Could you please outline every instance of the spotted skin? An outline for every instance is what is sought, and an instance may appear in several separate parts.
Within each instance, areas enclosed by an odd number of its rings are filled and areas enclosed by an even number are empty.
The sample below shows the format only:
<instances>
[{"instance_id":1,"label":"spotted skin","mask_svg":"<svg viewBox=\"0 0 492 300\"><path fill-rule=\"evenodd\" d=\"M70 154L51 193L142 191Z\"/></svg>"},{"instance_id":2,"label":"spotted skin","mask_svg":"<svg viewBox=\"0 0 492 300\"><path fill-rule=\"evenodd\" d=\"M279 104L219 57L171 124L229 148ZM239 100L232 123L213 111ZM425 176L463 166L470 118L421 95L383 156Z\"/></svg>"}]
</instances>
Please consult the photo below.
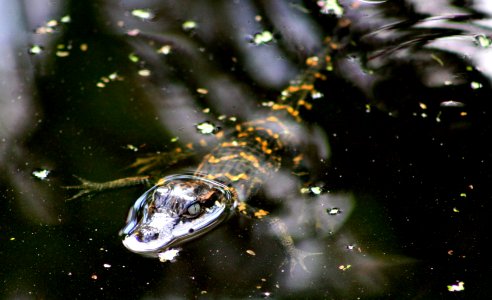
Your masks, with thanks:
<instances>
[{"instance_id":1,"label":"spotted skin","mask_svg":"<svg viewBox=\"0 0 492 300\"><path fill-rule=\"evenodd\" d=\"M205 156L195 171L196 175L221 182L233 188L237 194L240 201L245 201L259 189L266 180L280 168L286 150L286 146L292 144L294 137L296 124L301 122L300 111L301 107L308 110L313 107L309 101L316 92L314 82L326 77L319 72L329 59L321 59L316 56L308 58L306 62L307 70L300 78L283 90L280 97L274 102L267 102L263 104L266 109L261 117L235 126L235 130L232 134L224 136L221 141L210 153Z\"/></svg>"}]
</instances>

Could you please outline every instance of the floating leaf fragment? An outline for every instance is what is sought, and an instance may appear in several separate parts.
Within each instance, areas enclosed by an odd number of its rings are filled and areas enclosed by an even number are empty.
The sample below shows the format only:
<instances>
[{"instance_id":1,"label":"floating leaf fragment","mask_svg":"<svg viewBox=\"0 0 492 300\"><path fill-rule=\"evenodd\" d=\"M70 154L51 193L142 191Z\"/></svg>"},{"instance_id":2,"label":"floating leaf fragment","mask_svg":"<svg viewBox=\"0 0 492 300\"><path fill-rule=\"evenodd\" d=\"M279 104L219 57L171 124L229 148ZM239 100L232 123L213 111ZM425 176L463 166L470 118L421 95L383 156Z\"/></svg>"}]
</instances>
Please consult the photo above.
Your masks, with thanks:
<instances>
[{"instance_id":1,"label":"floating leaf fragment","mask_svg":"<svg viewBox=\"0 0 492 300\"><path fill-rule=\"evenodd\" d=\"M454 284L450 285L447 286L449 292L459 292L464 291L464 282L462 281L460 281Z\"/></svg>"},{"instance_id":2,"label":"floating leaf fragment","mask_svg":"<svg viewBox=\"0 0 492 300\"><path fill-rule=\"evenodd\" d=\"M65 23L69 23L71 22L71 18L70 15L67 15L63 16L60 20L60 22Z\"/></svg>"},{"instance_id":3,"label":"floating leaf fragment","mask_svg":"<svg viewBox=\"0 0 492 300\"><path fill-rule=\"evenodd\" d=\"M138 71L138 74L143 77L147 77L151 75L151 71L147 69L142 69Z\"/></svg>"},{"instance_id":4,"label":"floating leaf fragment","mask_svg":"<svg viewBox=\"0 0 492 300\"><path fill-rule=\"evenodd\" d=\"M335 0L319 0L321 1L317 1L317 4L320 8L320 12L324 14L331 14L340 17L343 15L344 11L342 6Z\"/></svg>"},{"instance_id":5,"label":"floating leaf fragment","mask_svg":"<svg viewBox=\"0 0 492 300\"><path fill-rule=\"evenodd\" d=\"M29 54L34 55L36 55L41 53L45 50L44 49L42 46L38 45L32 45L30 49L29 50Z\"/></svg>"},{"instance_id":6,"label":"floating leaf fragment","mask_svg":"<svg viewBox=\"0 0 492 300\"><path fill-rule=\"evenodd\" d=\"M46 180L51 172L50 170L46 169L37 169L32 172L32 176L40 180Z\"/></svg>"},{"instance_id":7,"label":"floating leaf fragment","mask_svg":"<svg viewBox=\"0 0 492 300\"><path fill-rule=\"evenodd\" d=\"M337 215L342 213L341 209L337 207L332 207L334 208L330 208L325 211L330 215Z\"/></svg>"},{"instance_id":8,"label":"floating leaf fragment","mask_svg":"<svg viewBox=\"0 0 492 300\"><path fill-rule=\"evenodd\" d=\"M135 63L139 61L140 60L139 56L134 53L130 53L128 57L130 61L134 62Z\"/></svg>"},{"instance_id":9,"label":"floating leaf fragment","mask_svg":"<svg viewBox=\"0 0 492 300\"><path fill-rule=\"evenodd\" d=\"M443 107L463 107L464 105L464 103L462 102L451 100L447 100L449 101L444 101L440 103L440 106Z\"/></svg>"},{"instance_id":10,"label":"floating leaf fragment","mask_svg":"<svg viewBox=\"0 0 492 300\"><path fill-rule=\"evenodd\" d=\"M491 46L492 44L492 39L484 34L480 34L475 36L475 43L479 46L483 48L487 48Z\"/></svg>"},{"instance_id":11,"label":"floating leaf fragment","mask_svg":"<svg viewBox=\"0 0 492 300\"><path fill-rule=\"evenodd\" d=\"M252 256L255 256L257 254L252 250L248 249L247 251L246 249L246 253Z\"/></svg>"},{"instance_id":12,"label":"floating leaf fragment","mask_svg":"<svg viewBox=\"0 0 492 300\"><path fill-rule=\"evenodd\" d=\"M165 45L163 46L157 50L157 53L166 55L170 53L172 48L170 45Z\"/></svg>"},{"instance_id":13,"label":"floating leaf fragment","mask_svg":"<svg viewBox=\"0 0 492 300\"><path fill-rule=\"evenodd\" d=\"M255 45L259 45L266 44L272 41L273 39L273 34L269 31L262 31L264 32L256 33L253 37L253 42Z\"/></svg>"},{"instance_id":14,"label":"floating leaf fragment","mask_svg":"<svg viewBox=\"0 0 492 300\"><path fill-rule=\"evenodd\" d=\"M134 16L143 20L151 20L155 18L155 14L152 10L148 9L134 9L136 10L132 10L131 14Z\"/></svg>"},{"instance_id":15,"label":"floating leaf fragment","mask_svg":"<svg viewBox=\"0 0 492 300\"><path fill-rule=\"evenodd\" d=\"M196 129L197 129L199 133L206 135L210 135L214 134L220 130L220 128L219 128L212 123L208 121L204 121L196 125Z\"/></svg>"},{"instance_id":16,"label":"floating leaf fragment","mask_svg":"<svg viewBox=\"0 0 492 300\"><path fill-rule=\"evenodd\" d=\"M483 87L483 85L481 83L477 82L471 82L470 84L471 88L475 90L475 89L479 89Z\"/></svg>"},{"instance_id":17,"label":"floating leaf fragment","mask_svg":"<svg viewBox=\"0 0 492 300\"><path fill-rule=\"evenodd\" d=\"M164 262L169 261L173 262L178 255L180 251L180 249L169 249L165 251L158 254L158 257L161 262Z\"/></svg>"},{"instance_id":18,"label":"floating leaf fragment","mask_svg":"<svg viewBox=\"0 0 492 300\"><path fill-rule=\"evenodd\" d=\"M343 271L346 271L351 268L351 267L350 263L349 265L340 265L338 268Z\"/></svg>"},{"instance_id":19,"label":"floating leaf fragment","mask_svg":"<svg viewBox=\"0 0 492 300\"><path fill-rule=\"evenodd\" d=\"M189 20L187 21L185 21L182 25L183 30L188 31L189 31L196 28L197 27L197 23L195 21Z\"/></svg>"}]
</instances>

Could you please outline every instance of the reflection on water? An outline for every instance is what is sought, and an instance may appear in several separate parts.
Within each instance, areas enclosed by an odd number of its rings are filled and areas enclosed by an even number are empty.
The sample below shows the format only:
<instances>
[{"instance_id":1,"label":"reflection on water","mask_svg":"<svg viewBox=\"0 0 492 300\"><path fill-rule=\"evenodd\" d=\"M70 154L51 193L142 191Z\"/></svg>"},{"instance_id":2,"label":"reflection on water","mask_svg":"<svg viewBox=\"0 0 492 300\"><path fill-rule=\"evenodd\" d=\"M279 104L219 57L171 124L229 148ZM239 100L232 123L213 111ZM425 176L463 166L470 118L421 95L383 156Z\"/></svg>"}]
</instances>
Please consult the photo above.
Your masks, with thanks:
<instances>
[{"instance_id":1,"label":"reflection on water","mask_svg":"<svg viewBox=\"0 0 492 300\"><path fill-rule=\"evenodd\" d=\"M454 1L340 1L340 7L333 1L225 1L209 2L181 1L98 3L33 0L0 4L2 15L0 77L0 160L2 201L0 205L0 277L2 298L89 298L198 298L243 298L248 297L299 298L422 299L452 297L484 298L489 267L483 261L483 250L488 238L485 213L488 207L491 151L485 143L490 133L490 15L492 8L486 1L475 1L464 6ZM195 242L184 245L175 262L161 263L126 251L118 237L128 208L145 189L135 188L112 192L69 203L63 201L71 195L59 187L77 182L73 174L100 181L134 175L130 165L138 155L171 149L202 138L210 145L215 143L214 133L255 117L262 103L273 99L302 69L305 58L315 53L326 36L333 36L344 46L332 60L333 69L319 86L320 93L313 110L304 112L306 166L310 179L293 175L288 168L279 173L252 202L284 219L298 246L307 251L324 253L305 260L309 273L297 268L290 274L283 250L266 223L237 217ZM167 173L193 169L194 159L186 159ZM336 28L338 13L345 25ZM211 131L209 135L197 133L197 128ZM199 158L209 149L197 149Z\"/></svg>"}]
</instances>

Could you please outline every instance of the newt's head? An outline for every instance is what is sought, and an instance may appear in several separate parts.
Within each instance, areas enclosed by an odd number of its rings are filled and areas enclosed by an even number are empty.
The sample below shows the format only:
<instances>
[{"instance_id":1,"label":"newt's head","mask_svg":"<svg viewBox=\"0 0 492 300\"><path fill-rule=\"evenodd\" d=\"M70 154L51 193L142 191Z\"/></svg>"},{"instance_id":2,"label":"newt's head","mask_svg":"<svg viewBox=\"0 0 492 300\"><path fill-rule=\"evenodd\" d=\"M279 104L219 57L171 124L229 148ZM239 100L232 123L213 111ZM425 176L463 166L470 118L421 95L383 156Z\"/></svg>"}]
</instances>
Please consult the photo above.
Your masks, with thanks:
<instances>
[{"instance_id":1,"label":"newt's head","mask_svg":"<svg viewBox=\"0 0 492 300\"><path fill-rule=\"evenodd\" d=\"M119 233L124 236L123 243L130 251L148 256L157 256L171 247L175 247L183 243L196 238L211 230L232 214L236 203L234 195L228 187L218 182L193 175L173 175L164 178L156 185L142 195L135 203L129 212L126 225Z\"/></svg>"}]
</instances>

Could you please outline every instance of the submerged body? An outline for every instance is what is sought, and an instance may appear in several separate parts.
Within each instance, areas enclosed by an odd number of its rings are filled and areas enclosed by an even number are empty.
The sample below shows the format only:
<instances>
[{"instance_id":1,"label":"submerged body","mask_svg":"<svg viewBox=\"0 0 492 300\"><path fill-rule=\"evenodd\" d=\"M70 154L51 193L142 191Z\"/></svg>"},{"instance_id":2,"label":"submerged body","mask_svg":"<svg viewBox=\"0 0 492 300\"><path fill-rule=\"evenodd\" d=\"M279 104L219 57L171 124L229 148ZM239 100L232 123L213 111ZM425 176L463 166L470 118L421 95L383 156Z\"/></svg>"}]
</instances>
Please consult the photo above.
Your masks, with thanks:
<instances>
[{"instance_id":1,"label":"submerged body","mask_svg":"<svg viewBox=\"0 0 492 300\"><path fill-rule=\"evenodd\" d=\"M286 148L296 144L295 140L300 139L299 129L300 125L299 107L310 109L311 105L307 100L314 98L319 94L314 88L314 81L325 77L318 72L330 62L328 55L330 44L321 55L308 58L307 63L308 67L301 77L284 90L276 102L263 103L265 110L261 117L236 125L235 130L224 138L210 153L205 156L192 175L174 175L160 179L157 184L141 196L130 210L127 220L127 224L120 233L124 236L123 244L131 251L148 256L157 256L170 249L204 234L228 218L236 211L260 218L265 216L267 212L250 207L245 203L262 185L270 177L281 168L283 153ZM271 223L279 234L281 242L287 249L291 256L302 256L301 259L307 255L293 247L293 241L286 231L285 227L278 219L270 218Z\"/></svg>"}]
</instances>

